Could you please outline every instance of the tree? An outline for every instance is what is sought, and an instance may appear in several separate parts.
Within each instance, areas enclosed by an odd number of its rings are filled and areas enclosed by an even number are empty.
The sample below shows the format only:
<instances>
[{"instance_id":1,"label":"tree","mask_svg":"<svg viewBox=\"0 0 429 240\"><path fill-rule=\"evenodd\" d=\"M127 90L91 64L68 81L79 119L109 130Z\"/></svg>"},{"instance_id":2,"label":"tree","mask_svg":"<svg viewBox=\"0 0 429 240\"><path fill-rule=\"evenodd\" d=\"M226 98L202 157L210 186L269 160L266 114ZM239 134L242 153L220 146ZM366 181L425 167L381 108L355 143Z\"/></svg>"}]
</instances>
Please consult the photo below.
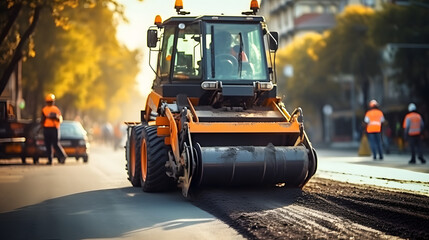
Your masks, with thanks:
<instances>
[{"instance_id":1,"label":"tree","mask_svg":"<svg viewBox=\"0 0 429 240\"><path fill-rule=\"evenodd\" d=\"M393 62L392 67L398 70L392 78L398 83L408 86L413 96L411 100L425 103L429 103L429 24L429 8L418 5L401 6L389 4L383 10L374 16L370 30L371 36L375 44L379 47L384 47L390 44L393 48L397 50Z\"/></svg>"},{"instance_id":2,"label":"tree","mask_svg":"<svg viewBox=\"0 0 429 240\"><path fill-rule=\"evenodd\" d=\"M43 93L54 92L58 99L57 103L62 109L67 118L73 118L78 115L83 115L101 121L117 121L122 114L123 106L131 100L131 96L136 96L134 89L136 84L135 79L138 72L138 51L130 51L116 41L116 31L114 19L114 13L106 3L91 7L79 6L74 9L64 10L63 16L73 20L69 21L66 28L57 28L49 14L44 14L39 21L42 27L35 32L34 37L36 56L28 60L24 65L23 79L24 85L24 95L29 103L28 110L32 109L31 115L34 120L38 116Z\"/></svg>"},{"instance_id":3,"label":"tree","mask_svg":"<svg viewBox=\"0 0 429 240\"><path fill-rule=\"evenodd\" d=\"M7 37L13 26L26 1L15 3L10 1L0 3L1 11L4 12L8 12L4 10L9 7L10 13L7 20L2 27L0 39L1 49L3 58L8 59L1 62L6 63L2 68L2 73L0 79L0 94L4 89L9 79L16 66L23 56L23 49L28 39L29 39L35 28L39 17L42 6L38 5L32 7L32 14L29 20L29 25L25 29L25 31L21 34L16 35L18 31L16 27L15 36L12 35L11 40L7 39ZM15 46L15 50L10 52L10 47Z\"/></svg>"},{"instance_id":4,"label":"tree","mask_svg":"<svg viewBox=\"0 0 429 240\"><path fill-rule=\"evenodd\" d=\"M135 79L138 72L139 51L130 51L116 41L116 28L114 16L123 17L123 6L115 0L65 0L61 1L39 0L9 0L0 2L0 92L6 85L12 72L18 61L24 60L23 69L23 94L27 104L23 114L34 119L38 118L44 93L54 92L59 99L56 103L63 107L64 113L73 116L83 113L102 119L117 119L121 114L121 105L131 101L131 96L140 98L139 94L134 90L136 84ZM36 27L39 23L43 27Z\"/></svg>"},{"instance_id":5,"label":"tree","mask_svg":"<svg viewBox=\"0 0 429 240\"><path fill-rule=\"evenodd\" d=\"M286 105L294 107L302 107L304 111L304 118L313 125L314 129L321 129L320 121L321 117L321 110L324 105L333 101L337 96L338 91L338 86L329 75L321 75L317 67L323 60L315 53L320 52L325 45L325 36L315 33L308 33L308 34L295 38L293 42L283 49L279 50L278 55L278 65L281 72L287 64L293 68L293 75L285 78L278 82L279 92L285 95ZM276 75L280 76L283 74L279 73ZM306 126L312 126L308 124Z\"/></svg>"},{"instance_id":6,"label":"tree","mask_svg":"<svg viewBox=\"0 0 429 240\"><path fill-rule=\"evenodd\" d=\"M100 73L98 62L101 56L99 47L94 45L94 37L90 30L83 25L77 25L73 22L68 25L67 30L56 27L50 15L46 14L41 17L40 22L41 27L34 34L35 51L36 53L34 57L27 60L23 65L23 72L24 96L29 104L39 103L45 93L52 92L60 99L59 103L66 100L67 104L63 106L63 112L67 112L68 108L75 109L79 106L75 97L84 98L87 94L87 90ZM33 109L32 117L34 120L39 113L39 106L34 105L27 106Z\"/></svg>"},{"instance_id":7,"label":"tree","mask_svg":"<svg viewBox=\"0 0 429 240\"><path fill-rule=\"evenodd\" d=\"M0 2L1 21L0 24L0 50L1 58L0 93L3 91L14 69L19 61L25 56L34 54L31 42L28 41L35 30L40 16L41 10L44 8L49 10L48 12L53 18L57 26L65 26L68 20L61 15L65 8L75 8L81 6L91 7L96 5L93 0L64 0L60 1L40 0L7 0ZM109 2L119 12L121 12L121 5L112 0L98 0L99 3ZM31 48L27 51L23 51L27 47Z\"/></svg>"},{"instance_id":8,"label":"tree","mask_svg":"<svg viewBox=\"0 0 429 240\"><path fill-rule=\"evenodd\" d=\"M368 102L368 96L371 78L380 74L380 65L381 57L378 49L373 43L369 35L369 31L371 20L374 15L374 9L356 5L350 5L337 18L337 24L334 28L330 30L326 39L326 47L320 49L321 51L316 53L322 60L318 66L320 75L334 75L349 74L355 77L356 83L362 89L364 103Z\"/></svg>"}]
</instances>

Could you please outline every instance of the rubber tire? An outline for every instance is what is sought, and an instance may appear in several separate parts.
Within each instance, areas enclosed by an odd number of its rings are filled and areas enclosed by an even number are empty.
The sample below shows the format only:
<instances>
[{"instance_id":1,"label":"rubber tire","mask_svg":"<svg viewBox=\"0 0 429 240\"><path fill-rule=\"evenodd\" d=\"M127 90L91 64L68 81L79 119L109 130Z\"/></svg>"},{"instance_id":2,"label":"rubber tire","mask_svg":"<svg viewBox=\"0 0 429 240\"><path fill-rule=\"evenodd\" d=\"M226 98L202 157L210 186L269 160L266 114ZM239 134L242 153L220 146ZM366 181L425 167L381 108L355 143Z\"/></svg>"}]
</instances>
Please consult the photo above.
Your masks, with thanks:
<instances>
[{"instance_id":1,"label":"rubber tire","mask_svg":"<svg viewBox=\"0 0 429 240\"><path fill-rule=\"evenodd\" d=\"M140 181L141 175L140 159L141 145L142 133L143 125L138 125L132 128L131 133L127 141L126 156L126 166L128 177L128 179L131 183L133 187L140 187L141 185Z\"/></svg>"},{"instance_id":2,"label":"rubber tire","mask_svg":"<svg viewBox=\"0 0 429 240\"><path fill-rule=\"evenodd\" d=\"M142 140L141 147L142 145L141 167L141 176L142 176L140 180L142 189L145 192L162 192L171 190L175 188L175 183L173 178L168 177L166 173L167 169L166 169L165 165L168 160L168 154L169 148L164 143L164 137L157 136L157 126L145 126L142 132ZM144 168L146 165L146 178L144 178ZM146 163L144 162L146 159Z\"/></svg>"}]
</instances>

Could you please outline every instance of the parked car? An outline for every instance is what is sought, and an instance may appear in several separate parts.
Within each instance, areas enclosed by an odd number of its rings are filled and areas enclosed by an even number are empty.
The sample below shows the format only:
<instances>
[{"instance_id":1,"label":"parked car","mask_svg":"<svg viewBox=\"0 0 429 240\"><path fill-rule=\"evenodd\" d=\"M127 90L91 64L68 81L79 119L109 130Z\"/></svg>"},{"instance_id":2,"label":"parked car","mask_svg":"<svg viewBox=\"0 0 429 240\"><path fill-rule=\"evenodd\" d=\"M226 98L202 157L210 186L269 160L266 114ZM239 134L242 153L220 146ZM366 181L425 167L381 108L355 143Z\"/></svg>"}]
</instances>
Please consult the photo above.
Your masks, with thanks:
<instances>
[{"instance_id":1,"label":"parked car","mask_svg":"<svg viewBox=\"0 0 429 240\"><path fill-rule=\"evenodd\" d=\"M85 163L88 162L89 144L87 133L86 131L80 123L76 121L70 121L66 120L61 123L60 128L60 142L66 153L68 157L74 157L78 161L81 157ZM25 146L26 151L25 156L33 158L33 163L36 164L39 162L39 158L47 158L45 143L44 144L43 130L40 123L35 125L30 132L27 138Z\"/></svg>"}]
</instances>

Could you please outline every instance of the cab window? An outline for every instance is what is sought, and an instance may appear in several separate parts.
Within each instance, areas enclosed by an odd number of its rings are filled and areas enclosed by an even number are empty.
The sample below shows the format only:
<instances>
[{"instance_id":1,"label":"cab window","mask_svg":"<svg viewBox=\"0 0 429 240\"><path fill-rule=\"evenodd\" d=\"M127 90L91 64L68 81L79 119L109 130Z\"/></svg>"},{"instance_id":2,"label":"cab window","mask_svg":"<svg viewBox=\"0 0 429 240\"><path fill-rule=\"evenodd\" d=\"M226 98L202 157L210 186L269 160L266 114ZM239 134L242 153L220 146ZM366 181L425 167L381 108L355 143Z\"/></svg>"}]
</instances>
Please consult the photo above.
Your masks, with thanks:
<instances>
[{"instance_id":1,"label":"cab window","mask_svg":"<svg viewBox=\"0 0 429 240\"><path fill-rule=\"evenodd\" d=\"M264 80L268 79L267 75L266 62L261 28L259 24L217 24L207 24L207 33L205 41L205 56L207 67L207 79L226 80Z\"/></svg>"},{"instance_id":2,"label":"cab window","mask_svg":"<svg viewBox=\"0 0 429 240\"><path fill-rule=\"evenodd\" d=\"M174 62L174 69L173 78L180 79L197 79L201 78L201 72L200 68L201 62L201 37L200 28L199 24L193 24L188 26L184 24L179 24L179 28L177 42L177 50L175 54Z\"/></svg>"},{"instance_id":3,"label":"cab window","mask_svg":"<svg viewBox=\"0 0 429 240\"><path fill-rule=\"evenodd\" d=\"M161 78L168 78L170 71L171 62L173 49L174 39L174 34L175 28L173 27L166 27L164 31L163 40L162 50L160 56L160 67L159 69Z\"/></svg>"}]
</instances>

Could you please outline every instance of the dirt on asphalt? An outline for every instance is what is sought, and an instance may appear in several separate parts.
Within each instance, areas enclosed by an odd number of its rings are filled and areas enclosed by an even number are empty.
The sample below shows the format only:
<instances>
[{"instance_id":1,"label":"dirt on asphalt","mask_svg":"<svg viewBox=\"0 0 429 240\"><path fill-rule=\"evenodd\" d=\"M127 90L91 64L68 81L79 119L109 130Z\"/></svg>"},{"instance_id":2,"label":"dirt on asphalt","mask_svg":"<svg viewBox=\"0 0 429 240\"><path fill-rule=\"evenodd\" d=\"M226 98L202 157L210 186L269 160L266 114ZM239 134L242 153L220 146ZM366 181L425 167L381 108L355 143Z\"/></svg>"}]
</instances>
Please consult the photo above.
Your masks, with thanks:
<instances>
[{"instance_id":1,"label":"dirt on asphalt","mask_svg":"<svg viewBox=\"0 0 429 240\"><path fill-rule=\"evenodd\" d=\"M314 177L307 184L303 189L291 189L280 187L266 189L206 189L198 193L193 199L194 204L221 219L242 234L245 238L266 240L270 239L429 239L429 197L422 195L393 191L372 186L346 183Z\"/></svg>"}]
</instances>

